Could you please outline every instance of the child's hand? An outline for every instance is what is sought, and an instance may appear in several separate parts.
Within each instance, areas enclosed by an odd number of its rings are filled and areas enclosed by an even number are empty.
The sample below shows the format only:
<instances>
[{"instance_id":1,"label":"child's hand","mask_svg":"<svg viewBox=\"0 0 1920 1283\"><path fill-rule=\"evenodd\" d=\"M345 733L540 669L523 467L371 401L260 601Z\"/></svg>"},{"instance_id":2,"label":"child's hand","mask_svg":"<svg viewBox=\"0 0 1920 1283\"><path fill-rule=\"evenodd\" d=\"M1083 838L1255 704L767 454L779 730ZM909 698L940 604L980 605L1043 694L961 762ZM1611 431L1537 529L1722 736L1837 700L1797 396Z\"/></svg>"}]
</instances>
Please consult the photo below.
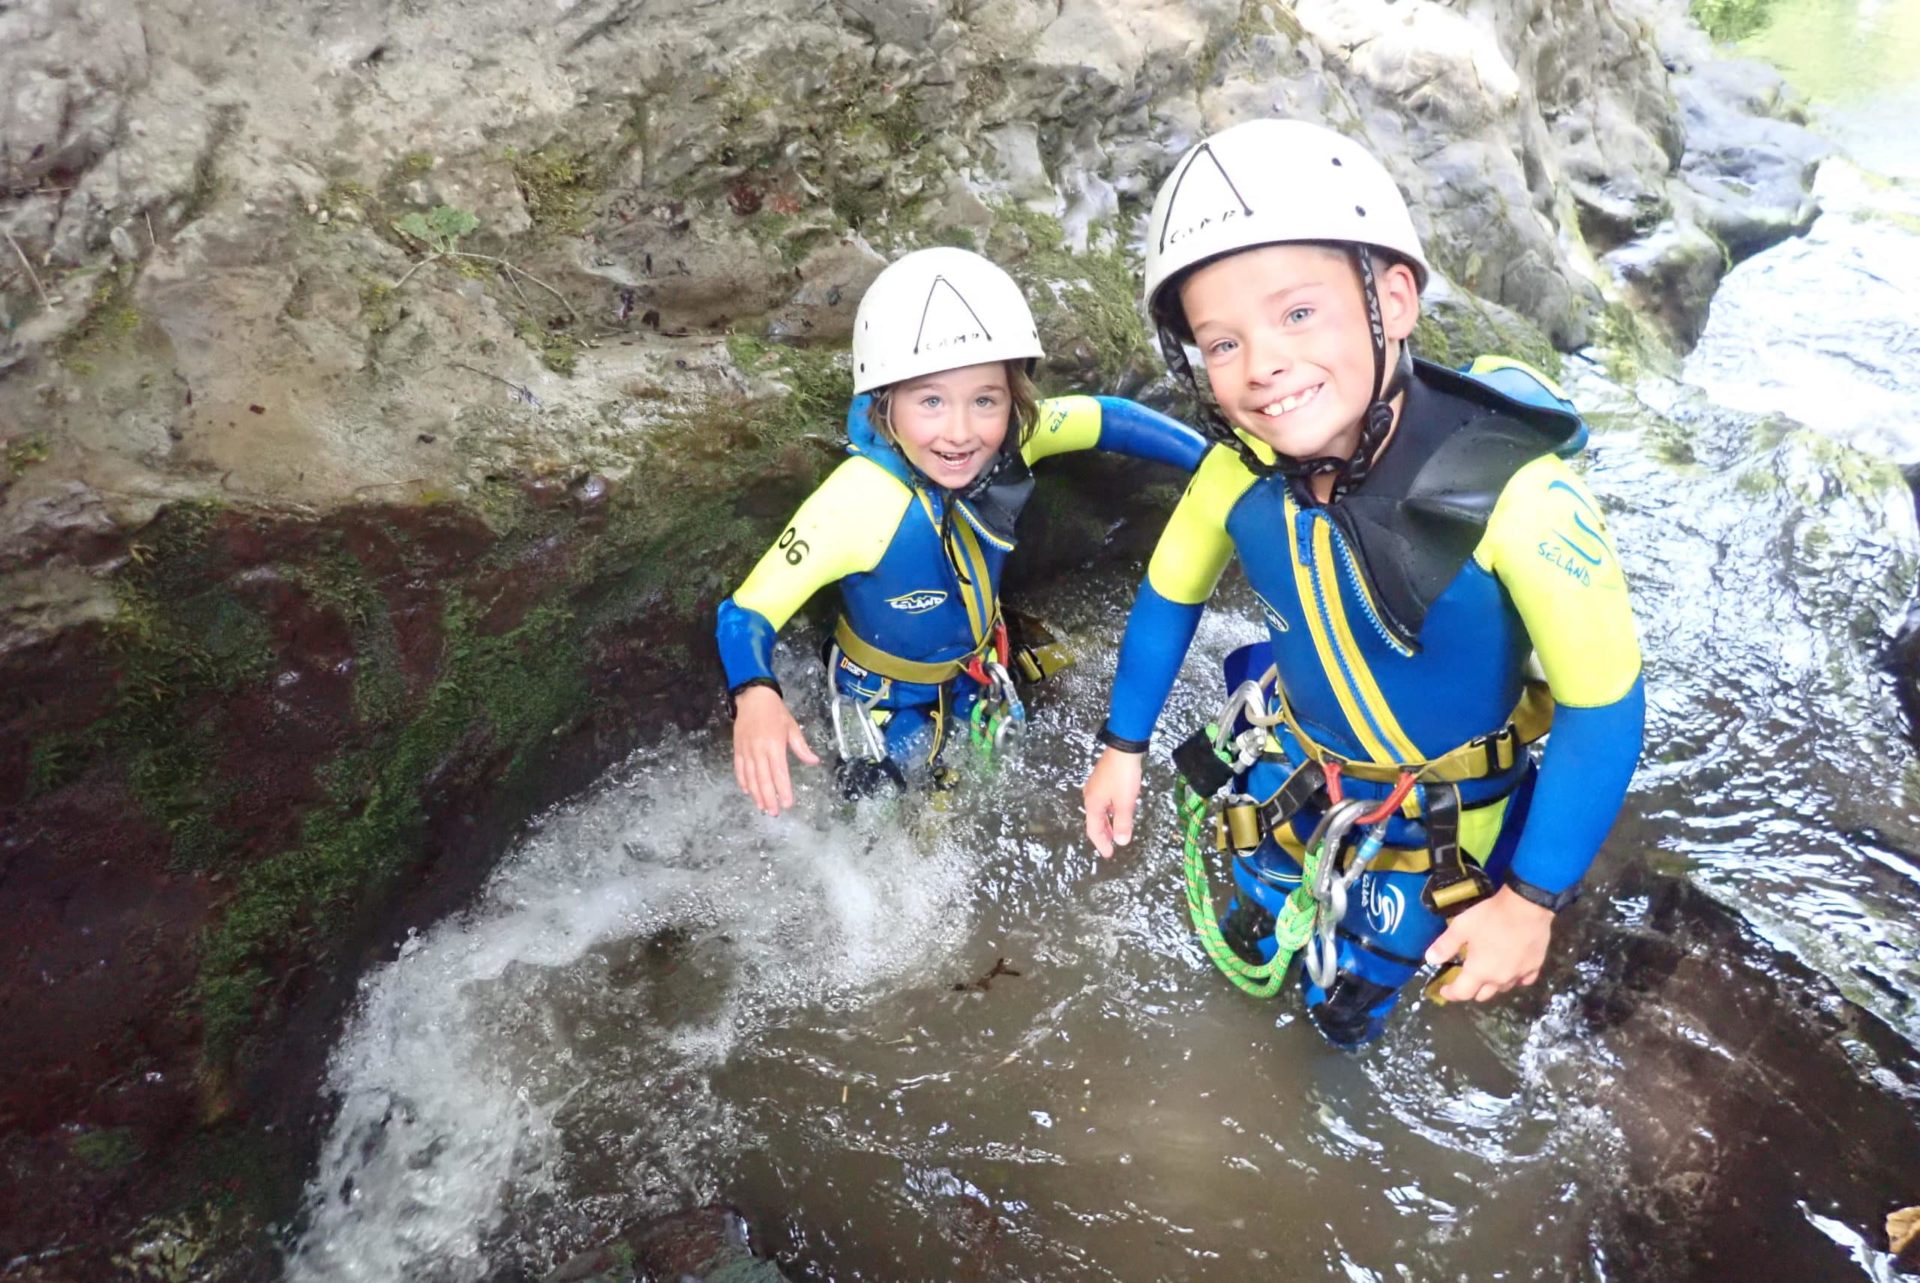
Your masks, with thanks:
<instances>
[{"instance_id":1,"label":"child's hand","mask_svg":"<svg viewBox=\"0 0 1920 1283\"><path fill-rule=\"evenodd\" d=\"M777 816L783 808L791 808L794 803L787 756L789 750L801 761L816 766L820 760L808 745L802 728L792 716L778 692L767 686L753 686L741 691L735 699L734 762L737 783L765 814Z\"/></svg>"},{"instance_id":2,"label":"child's hand","mask_svg":"<svg viewBox=\"0 0 1920 1283\"><path fill-rule=\"evenodd\" d=\"M1465 959L1459 974L1436 995L1446 1001L1490 1001L1518 985L1530 985L1537 980L1548 949L1555 914L1502 887L1492 898L1459 914L1425 953L1427 964L1441 967L1465 952Z\"/></svg>"},{"instance_id":3,"label":"child's hand","mask_svg":"<svg viewBox=\"0 0 1920 1283\"><path fill-rule=\"evenodd\" d=\"M1101 755L1083 788L1086 834L1102 857L1112 857L1115 845L1124 846L1130 843L1142 781L1144 755L1108 747Z\"/></svg>"}]
</instances>

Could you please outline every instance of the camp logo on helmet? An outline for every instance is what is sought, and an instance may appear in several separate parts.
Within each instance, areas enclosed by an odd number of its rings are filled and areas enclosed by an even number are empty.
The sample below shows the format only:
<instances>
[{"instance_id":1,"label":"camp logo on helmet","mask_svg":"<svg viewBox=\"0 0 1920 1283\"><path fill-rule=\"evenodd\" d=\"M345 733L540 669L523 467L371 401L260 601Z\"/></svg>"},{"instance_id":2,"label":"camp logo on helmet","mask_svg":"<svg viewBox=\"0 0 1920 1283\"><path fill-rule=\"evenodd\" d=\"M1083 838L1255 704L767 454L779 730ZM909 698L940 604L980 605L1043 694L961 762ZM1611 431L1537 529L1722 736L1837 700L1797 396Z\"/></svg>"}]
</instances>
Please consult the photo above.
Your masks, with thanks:
<instances>
[{"instance_id":1,"label":"camp logo on helmet","mask_svg":"<svg viewBox=\"0 0 1920 1283\"><path fill-rule=\"evenodd\" d=\"M1210 143L1204 143L1190 155L1184 168L1174 182L1173 190L1168 199L1168 215L1162 230L1160 249L1165 249L1211 227L1242 217L1251 217L1254 212L1215 155ZM1207 212L1192 220L1176 224L1173 207L1184 198L1187 205L1196 205Z\"/></svg>"},{"instance_id":2,"label":"camp logo on helmet","mask_svg":"<svg viewBox=\"0 0 1920 1283\"><path fill-rule=\"evenodd\" d=\"M908 613L923 613L940 605L947 599L948 594L943 591L925 590L918 590L907 594L888 599L888 604L895 609Z\"/></svg>"},{"instance_id":3,"label":"camp logo on helmet","mask_svg":"<svg viewBox=\"0 0 1920 1283\"><path fill-rule=\"evenodd\" d=\"M973 342L992 342L992 336L970 303L944 275L937 275L931 284L923 308L913 350L916 354L956 347Z\"/></svg>"}]
</instances>

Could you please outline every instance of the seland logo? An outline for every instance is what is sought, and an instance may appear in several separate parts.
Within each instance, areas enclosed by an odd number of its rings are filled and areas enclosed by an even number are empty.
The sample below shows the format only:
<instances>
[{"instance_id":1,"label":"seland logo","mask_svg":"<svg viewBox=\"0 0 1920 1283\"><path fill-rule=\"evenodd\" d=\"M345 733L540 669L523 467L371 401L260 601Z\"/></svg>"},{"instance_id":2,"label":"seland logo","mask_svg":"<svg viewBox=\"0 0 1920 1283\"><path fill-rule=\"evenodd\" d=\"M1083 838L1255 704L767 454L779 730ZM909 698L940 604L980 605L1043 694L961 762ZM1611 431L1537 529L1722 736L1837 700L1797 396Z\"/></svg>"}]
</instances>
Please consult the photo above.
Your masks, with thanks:
<instances>
[{"instance_id":1,"label":"seland logo","mask_svg":"<svg viewBox=\"0 0 1920 1283\"><path fill-rule=\"evenodd\" d=\"M1214 153L1210 143L1203 143L1191 153L1174 184L1161 233L1159 248L1161 252L1207 229L1254 213Z\"/></svg>"},{"instance_id":2,"label":"seland logo","mask_svg":"<svg viewBox=\"0 0 1920 1283\"><path fill-rule=\"evenodd\" d=\"M993 337L965 297L944 275L937 275L931 284L923 308L913 350L917 354L964 346L969 343L992 342Z\"/></svg>"},{"instance_id":3,"label":"seland logo","mask_svg":"<svg viewBox=\"0 0 1920 1283\"><path fill-rule=\"evenodd\" d=\"M1406 904L1403 894L1399 888L1387 883L1382 878L1368 876L1363 879L1362 890L1364 908L1370 924L1379 935L1391 936L1404 918Z\"/></svg>"},{"instance_id":4,"label":"seland logo","mask_svg":"<svg viewBox=\"0 0 1920 1283\"><path fill-rule=\"evenodd\" d=\"M947 599L948 594L944 591L918 590L907 594L888 599L888 604L898 611L915 614L923 613L937 607Z\"/></svg>"},{"instance_id":5,"label":"seland logo","mask_svg":"<svg viewBox=\"0 0 1920 1283\"><path fill-rule=\"evenodd\" d=\"M1272 628L1276 632L1285 633L1290 631L1290 626L1284 616L1269 602L1262 595L1255 593L1256 597L1261 603L1264 613Z\"/></svg>"}]
</instances>

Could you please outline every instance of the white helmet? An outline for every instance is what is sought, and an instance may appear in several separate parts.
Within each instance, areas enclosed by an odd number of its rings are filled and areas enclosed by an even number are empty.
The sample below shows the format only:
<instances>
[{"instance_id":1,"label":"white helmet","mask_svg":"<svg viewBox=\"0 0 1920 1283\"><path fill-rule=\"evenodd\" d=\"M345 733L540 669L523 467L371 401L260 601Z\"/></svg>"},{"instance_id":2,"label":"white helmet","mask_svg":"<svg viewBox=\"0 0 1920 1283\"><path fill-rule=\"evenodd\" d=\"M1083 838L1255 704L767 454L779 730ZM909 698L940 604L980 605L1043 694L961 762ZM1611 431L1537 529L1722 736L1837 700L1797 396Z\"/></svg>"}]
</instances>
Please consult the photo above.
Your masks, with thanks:
<instances>
[{"instance_id":1,"label":"white helmet","mask_svg":"<svg viewBox=\"0 0 1920 1283\"><path fill-rule=\"evenodd\" d=\"M912 252L883 270L868 288L858 307L853 332L854 392L858 394L941 370L996 361L1036 359L1043 355L1033 316L1017 284L1005 271L978 254L958 248L936 247Z\"/></svg>"},{"instance_id":2,"label":"white helmet","mask_svg":"<svg viewBox=\"0 0 1920 1283\"><path fill-rule=\"evenodd\" d=\"M1422 290L1430 273L1403 196L1384 166L1361 145L1324 126L1296 120L1258 119L1225 129L1190 149L1159 188L1149 223L1145 262L1144 302L1157 323L1184 330L1174 300L1157 297L1187 269L1221 255L1265 244L1306 241L1367 244L1409 263Z\"/></svg>"}]
</instances>

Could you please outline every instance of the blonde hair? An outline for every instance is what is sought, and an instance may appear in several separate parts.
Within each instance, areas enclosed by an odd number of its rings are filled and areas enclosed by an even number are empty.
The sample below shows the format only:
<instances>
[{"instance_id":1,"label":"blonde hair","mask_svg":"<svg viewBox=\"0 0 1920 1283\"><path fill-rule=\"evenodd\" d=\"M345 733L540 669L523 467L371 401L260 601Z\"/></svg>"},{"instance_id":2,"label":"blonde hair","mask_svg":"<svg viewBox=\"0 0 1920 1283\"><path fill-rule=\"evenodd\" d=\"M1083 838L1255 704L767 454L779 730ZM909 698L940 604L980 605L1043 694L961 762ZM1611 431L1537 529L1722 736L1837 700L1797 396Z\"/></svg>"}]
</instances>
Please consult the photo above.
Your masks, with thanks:
<instances>
[{"instance_id":1,"label":"blonde hair","mask_svg":"<svg viewBox=\"0 0 1920 1283\"><path fill-rule=\"evenodd\" d=\"M1027 444L1038 421L1038 391L1025 368L1025 362L1011 361L1003 362L1007 375L1010 400L1010 430L1015 433L1018 446L1022 448ZM892 397L899 384L891 384L874 391L867 412L869 424L877 434L889 442L898 445L891 424Z\"/></svg>"}]
</instances>

